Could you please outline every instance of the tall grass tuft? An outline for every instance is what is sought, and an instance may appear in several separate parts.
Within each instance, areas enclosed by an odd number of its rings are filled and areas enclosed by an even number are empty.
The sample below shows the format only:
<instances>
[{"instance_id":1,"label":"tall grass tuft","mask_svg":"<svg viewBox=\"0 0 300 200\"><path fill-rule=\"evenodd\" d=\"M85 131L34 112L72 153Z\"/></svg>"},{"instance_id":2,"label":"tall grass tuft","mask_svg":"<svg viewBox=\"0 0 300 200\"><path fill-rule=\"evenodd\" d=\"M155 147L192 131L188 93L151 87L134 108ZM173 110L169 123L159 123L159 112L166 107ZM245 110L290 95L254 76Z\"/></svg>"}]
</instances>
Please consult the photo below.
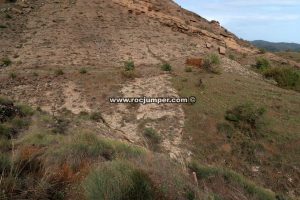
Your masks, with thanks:
<instances>
[{"instance_id":1,"label":"tall grass tuft","mask_svg":"<svg viewBox=\"0 0 300 200\"><path fill-rule=\"evenodd\" d=\"M196 173L199 180L204 180L218 176L223 178L229 182L230 183L235 183L239 185L250 195L256 199L261 200L276 200L275 195L273 192L263 188L257 185L253 182L246 179L246 178L239 174L231 170L224 169L222 168L212 167L202 166L195 162L191 162L193 163L190 163L189 168Z\"/></svg>"},{"instance_id":2,"label":"tall grass tuft","mask_svg":"<svg viewBox=\"0 0 300 200\"><path fill-rule=\"evenodd\" d=\"M132 165L127 162L123 161L113 161L107 163L92 171L87 177L83 183L83 185L87 199L92 200L104 199L109 200L148 200L153 199L154 193L150 180L146 174L139 170L134 168Z\"/></svg>"}]
</instances>

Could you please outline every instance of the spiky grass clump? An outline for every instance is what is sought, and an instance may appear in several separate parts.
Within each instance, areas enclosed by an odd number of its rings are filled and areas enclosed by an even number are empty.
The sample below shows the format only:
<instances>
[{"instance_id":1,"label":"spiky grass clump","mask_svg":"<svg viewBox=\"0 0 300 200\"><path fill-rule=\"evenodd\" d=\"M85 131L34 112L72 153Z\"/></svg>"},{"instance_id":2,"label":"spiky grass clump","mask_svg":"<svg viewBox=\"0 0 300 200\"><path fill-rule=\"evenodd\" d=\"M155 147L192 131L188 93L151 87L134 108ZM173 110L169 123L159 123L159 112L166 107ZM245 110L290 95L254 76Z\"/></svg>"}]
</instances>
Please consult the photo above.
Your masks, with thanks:
<instances>
[{"instance_id":1,"label":"spiky grass clump","mask_svg":"<svg viewBox=\"0 0 300 200\"><path fill-rule=\"evenodd\" d=\"M127 162L123 161L113 161L107 163L92 171L87 177L83 185L87 198L91 200L103 199L112 200L124 199L125 200L136 199L140 199L147 200L153 199L154 193L150 180L146 174L139 170L135 169L132 165Z\"/></svg>"}]
</instances>

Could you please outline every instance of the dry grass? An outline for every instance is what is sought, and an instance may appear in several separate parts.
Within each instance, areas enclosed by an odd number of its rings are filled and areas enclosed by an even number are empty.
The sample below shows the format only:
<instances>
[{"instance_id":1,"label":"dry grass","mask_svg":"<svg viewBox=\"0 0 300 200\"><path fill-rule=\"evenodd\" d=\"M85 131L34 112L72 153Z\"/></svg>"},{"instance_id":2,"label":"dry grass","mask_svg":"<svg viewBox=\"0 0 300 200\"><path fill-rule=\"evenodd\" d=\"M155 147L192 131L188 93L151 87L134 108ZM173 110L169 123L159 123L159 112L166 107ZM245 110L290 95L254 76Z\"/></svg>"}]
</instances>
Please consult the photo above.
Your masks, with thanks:
<instances>
[{"instance_id":1,"label":"dry grass","mask_svg":"<svg viewBox=\"0 0 300 200\"><path fill-rule=\"evenodd\" d=\"M279 52L275 53L275 54L287 59L293 60L299 63L300 63L300 52Z\"/></svg>"},{"instance_id":2,"label":"dry grass","mask_svg":"<svg viewBox=\"0 0 300 200\"><path fill-rule=\"evenodd\" d=\"M244 191L239 191L241 196L242 192L246 198L246 195L249 199L268 200L276 200L275 195L273 192L263 188L248 180L246 178L239 174L233 171L215 167L210 167L202 166L194 162L190 164L190 168L191 170L196 172L199 181L203 181L204 180L209 182L210 179L210 181L214 180L214 182L216 182L220 181L219 178L225 179L228 185L231 184L233 185L236 184ZM229 193L233 192L229 187L227 193ZM214 192L221 192L217 190L219 189L215 189Z\"/></svg>"},{"instance_id":3,"label":"dry grass","mask_svg":"<svg viewBox=\"0 0 300 200\"><path fill-rule=\"evenodd\" d=\"M276 170L280 169L284 175L286 179L281 179L282 184L288 184L286 174L291 173L290 169L295 165L299 167L294 160L299 160L296 155L300 148L296 145L300 138L298 133L300 121L298 116L300 115L300 95L296 92L282 89L261 80L256 80L240 75L227 73L217 76L213 76L200 71L196 71L192 73L181 73L172 80L175 87L179 92L181 96L196 96L198 102L193 105L185 105L184 108L186 116L186 120L184 130L184 138L188 144L187 148L191 149L197 159L205 160L211 164L217 164L226 167L230 167L238 172L247 169L247 174L253 174L250 169L253 162L265 169L264 172L253 180L269 184L275 191L283 192L286 190L278 184L272 183L272 177L276 174ZM258 107L264 107L268 111L265 116L269 129L262 138L253 141L248 139L241 134L237 134L234 138L230 139L233 136L218 131L218 124L224 123L225 112L245 102L252 102ZM205 87L200 90L196 85L199 80L200 77ZM290 190L295 190L295 185L290 185ZM294 171L292 176L299 176ZM240 149L240 144L244 147ZM249 158L244 156L249 154ZM253 156L256 158L254 161Z\"/></svg>"}]
</instances>

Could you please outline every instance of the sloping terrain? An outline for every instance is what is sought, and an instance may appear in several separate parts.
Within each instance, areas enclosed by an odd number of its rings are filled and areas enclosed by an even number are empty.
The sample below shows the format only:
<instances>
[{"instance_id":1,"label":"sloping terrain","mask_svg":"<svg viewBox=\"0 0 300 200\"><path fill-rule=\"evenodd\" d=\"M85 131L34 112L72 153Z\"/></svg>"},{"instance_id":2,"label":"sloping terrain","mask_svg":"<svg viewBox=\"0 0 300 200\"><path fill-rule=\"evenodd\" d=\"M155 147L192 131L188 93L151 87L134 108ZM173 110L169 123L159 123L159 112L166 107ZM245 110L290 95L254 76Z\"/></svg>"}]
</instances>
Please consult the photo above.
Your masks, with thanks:
<instances>
[{"instance_id":1,"label":"sloping terrain","mask_svg":"<svg viewBox=\"0 0 300 200\"><path fill-rule=\"evenodd\" d=\"M54 0L18 1L14 2L0 2L0 96L7 97L13 100L0 99L0 131L1 146L0 169L4 173L0 178L0 199L180 199L299 199L300 173L299 169L300 113L299 77L292 70L293 81L288 85L282 85L275 76L271 80L258 68L257 59L263 57L275 66L283 65L296 70L300 63L269 53L263 53L245 41L239 39L215 21L209 21L180 7L171 0ZM186 97L195 96L197 100L196 104L113 104L108 101L110 97L144 97ZM6 117L7 111L17 111ZM17 102L31 107L20 107Z\"/></svg>"}]
</instances>

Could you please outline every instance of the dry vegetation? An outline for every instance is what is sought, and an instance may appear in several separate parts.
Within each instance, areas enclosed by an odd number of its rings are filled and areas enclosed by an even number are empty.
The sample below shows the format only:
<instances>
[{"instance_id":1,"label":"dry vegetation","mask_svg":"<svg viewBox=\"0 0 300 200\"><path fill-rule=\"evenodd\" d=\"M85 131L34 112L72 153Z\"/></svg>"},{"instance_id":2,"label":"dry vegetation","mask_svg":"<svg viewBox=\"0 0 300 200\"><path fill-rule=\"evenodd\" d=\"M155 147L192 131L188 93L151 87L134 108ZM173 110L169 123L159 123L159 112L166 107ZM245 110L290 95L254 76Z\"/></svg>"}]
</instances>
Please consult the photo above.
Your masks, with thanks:
<instances>
[{"instance_id":1,"label":"dry vegetation","mask_svg":"<svg viewBox=\"0 0 300 200\"><path fill-rule=\"evenodd\" d=\"M286 193L288 187L292 187L296 195L299 188L299 172L295 161L298 160L299 150L297 143L299 136L299 93L281 89L263 81L231 73L225 73L221 75L210 75L201 70L198 70L194 73L183 73L173 79L173 83L182 96L187 96L196 95L198 102L193 105L185 106L186 120L184 132L186 142L194 154L194 158L203 162L216 166L223 166L240 172L247 176L280 193ZM275 176L282 183L275 183L272 181ZM200 78L203 86L199 88L199 80ZM294 179L289 179L289 177L294 177ZM280 172L276 171L280 168Z\"/></svg>"},{"instance_id":2,"label":"dry vegetation","mask_svg":"<svg viewBox=\"0 0 300 200\"><path fill-rule=\"evenodd\" d=\"M3 47L0 51L0 199L23 199L152 200L207 200L281 200L298 199L300 195L299 147L300 135L300 86L299 61L297 53L278 53L279 56L255 49L214 22L209 22L201 17L182 9L169 0L137 1L124 0L62 1L39 0L33 1L10 1L3 4L0 0L0 43ZM198 101L194 104L141 105L135 104L110 104L109 97L143 97L186 97L195 96Z\"/></svg>"}]
</instances>

